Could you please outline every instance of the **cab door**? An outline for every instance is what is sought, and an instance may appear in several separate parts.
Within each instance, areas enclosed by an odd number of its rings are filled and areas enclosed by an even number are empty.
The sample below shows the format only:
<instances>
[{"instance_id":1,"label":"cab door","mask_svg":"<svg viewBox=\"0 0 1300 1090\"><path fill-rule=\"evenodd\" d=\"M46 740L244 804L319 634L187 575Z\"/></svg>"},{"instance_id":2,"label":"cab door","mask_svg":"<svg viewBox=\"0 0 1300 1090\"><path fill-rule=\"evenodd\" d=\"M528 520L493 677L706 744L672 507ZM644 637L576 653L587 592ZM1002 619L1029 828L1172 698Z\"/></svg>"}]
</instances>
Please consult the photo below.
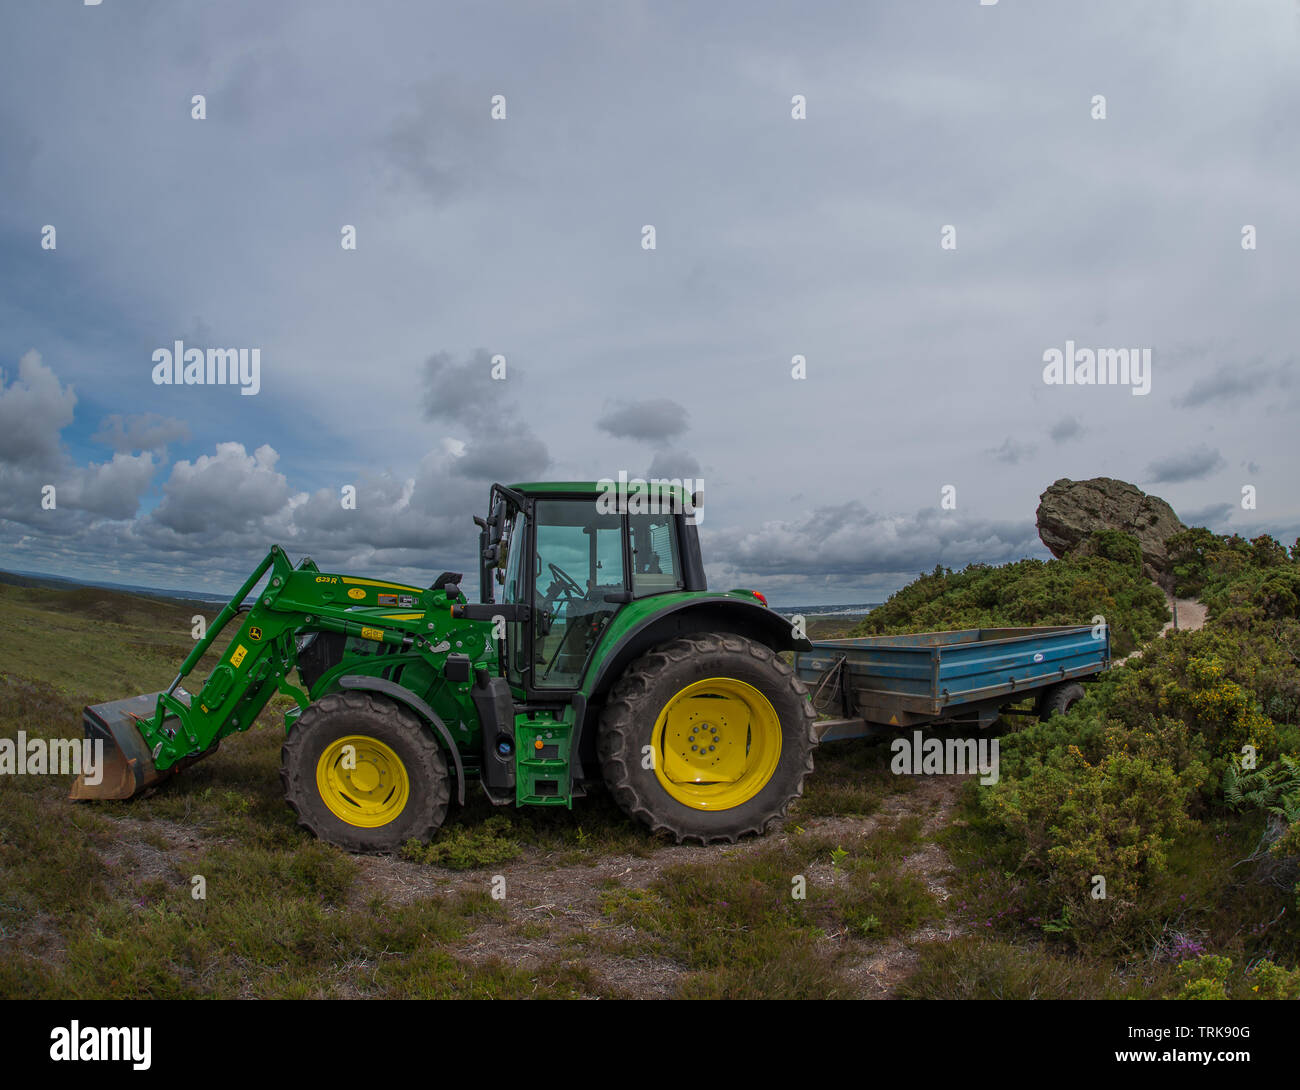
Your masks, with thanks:
<instances>
[{"instance_id":1,"label":"cab door","mask_svg":"<svg viewBox=\"0 0 1300 1090\"><path fill-rule=\"evenodd\" d=\"M535 553L532 607L532 688L573 691L579 689L590 654L620 605L628 598L625 558L625 518L617 513L601 513L592 499L540 499L535 502L533 538Z\"/></svg>"}]
</instances>

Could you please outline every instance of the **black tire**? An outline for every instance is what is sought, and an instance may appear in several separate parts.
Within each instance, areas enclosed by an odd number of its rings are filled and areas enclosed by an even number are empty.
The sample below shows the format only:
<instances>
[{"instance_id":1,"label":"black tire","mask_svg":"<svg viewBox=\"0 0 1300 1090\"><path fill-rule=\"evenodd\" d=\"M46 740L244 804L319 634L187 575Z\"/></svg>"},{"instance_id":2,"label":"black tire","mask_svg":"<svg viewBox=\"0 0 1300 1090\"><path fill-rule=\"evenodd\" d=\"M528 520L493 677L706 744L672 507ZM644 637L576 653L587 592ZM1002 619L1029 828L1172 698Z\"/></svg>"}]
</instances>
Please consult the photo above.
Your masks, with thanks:
<instances>
[{"instance_id":1,"label":"black tire","mask_svg":"<svg viewBox=\"0 0 1300 1090\"><path fill-rule=\"evenodd\" d=\"M1076 682L1063 682L1053 686L1044 693L1040 703L1039 718L1045 720L1056 714L1063 714L1086 695L1082 685Z\"/></svg>"},{"instance_id":2,"label":"black tire","mask_svg":"<svg viewBox=\"0 0 1300 1090\"><path fill-rule=\"evenodd\" d=\"M657 833L666 833L679 842L730 843L746 835L764 833L802 793L804 780L813 767L812 752L816 745L815 716L807 691L789 666L763 644L729 633L706 633L677 639L655 648L632 664L611 692L599 723L598 750L605 782L622 811ZM643 758L643 747L649 746L659 714L689 685L710 679L729 679L746 683L764 695L779 719L781 744L777 766L755 795L727 809L700 810L673 797Z\"/></svg>"},{"instance_id":3,"label":"black tire","mask_svg":"<svg viewBox=\"0 0 1300 1090\"><path fill-rule=\"evenodd\" d=\"M446 759L431 733L409 709L380 696L355 691L330 693L310 705L293 725L282 748L281 776L287 801L302 826L321 839L357 853L393 852L409 839L427 840L440 828L448 808L450 793ZM374 739L387 747L399 758L409 785L405 805L384 824L369 828L354 824L338 816L323 797L317 781L317 768L328 746L351 735Z\"/></svg>"}]
</instances>

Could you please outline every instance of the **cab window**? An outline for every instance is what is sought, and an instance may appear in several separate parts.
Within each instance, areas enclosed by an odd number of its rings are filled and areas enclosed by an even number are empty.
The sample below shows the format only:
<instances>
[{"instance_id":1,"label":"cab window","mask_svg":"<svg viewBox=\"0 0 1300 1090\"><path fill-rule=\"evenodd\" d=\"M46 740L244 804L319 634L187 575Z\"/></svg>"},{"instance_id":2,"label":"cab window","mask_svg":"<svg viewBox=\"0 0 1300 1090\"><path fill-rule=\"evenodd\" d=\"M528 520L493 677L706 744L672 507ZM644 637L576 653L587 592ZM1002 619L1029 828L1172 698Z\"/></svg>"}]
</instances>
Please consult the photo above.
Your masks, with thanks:
<instances>
[{"instance_id":1,"label":"cab window","mask_svg":"<svg viewBox=\"0 0 1300 1090\"><path fill-rule=\"evenodd\" d=\"M638 514L628 516L631 539L633 574L633 594L637 598L684 589L684 583L681 572L674 515L670 513L660 515Z\"/></svg>"}]
</instances>

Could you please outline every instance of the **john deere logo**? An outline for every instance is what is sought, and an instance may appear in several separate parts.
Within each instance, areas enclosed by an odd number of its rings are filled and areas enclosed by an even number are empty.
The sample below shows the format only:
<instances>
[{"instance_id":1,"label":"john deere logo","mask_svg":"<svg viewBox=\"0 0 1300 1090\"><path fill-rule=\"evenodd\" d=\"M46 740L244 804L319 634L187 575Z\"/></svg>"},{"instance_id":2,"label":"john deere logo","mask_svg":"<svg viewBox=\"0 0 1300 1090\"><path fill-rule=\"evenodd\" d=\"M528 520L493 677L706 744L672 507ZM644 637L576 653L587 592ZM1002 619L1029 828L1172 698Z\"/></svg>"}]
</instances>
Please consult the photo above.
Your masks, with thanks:
<instances>
[{"instance_id":1,"label":"john deere logo","mask_svg":"<svg viewBox=\"0 0 1300 1090\"><path fill-rule=\"evenodd\" d=\"M357 599L364 599L366 594L365 590L361 588L353 588L348 591L349 598Z\"/></svg>"},{"instance_id":2,"label":"john deere logo","mask_svg":"<svg viewBox=\"0 0 1300 1090\"><path fill-rule=\"evenodd\" d=\"M249 636L252 641L260 641L262 638L262 630L258 627L252 627L249 631Z\"/></svg>"}]
</instances>

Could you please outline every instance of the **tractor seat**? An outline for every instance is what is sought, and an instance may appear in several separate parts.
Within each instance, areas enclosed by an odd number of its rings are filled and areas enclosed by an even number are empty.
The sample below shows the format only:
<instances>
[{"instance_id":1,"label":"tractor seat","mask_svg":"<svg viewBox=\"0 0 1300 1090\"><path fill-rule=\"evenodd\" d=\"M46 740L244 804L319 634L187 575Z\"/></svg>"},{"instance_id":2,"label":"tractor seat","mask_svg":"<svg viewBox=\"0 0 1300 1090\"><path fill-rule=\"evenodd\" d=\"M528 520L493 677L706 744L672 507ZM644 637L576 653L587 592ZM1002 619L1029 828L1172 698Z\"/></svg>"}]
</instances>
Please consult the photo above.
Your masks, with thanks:
<instances>
[{"instance_id":1,"label":"tractor seat","mask_svg":"<svg viewBox=\"0 0 1300 1090\"><path fill-rule=\"evenodd\" d=\"M636 596L638 597L669 592L682 589L683 585L681 579L671 573L663 574L658 573L648 574L635 574L633 578Z\"/></svg>"}]
</instances>

